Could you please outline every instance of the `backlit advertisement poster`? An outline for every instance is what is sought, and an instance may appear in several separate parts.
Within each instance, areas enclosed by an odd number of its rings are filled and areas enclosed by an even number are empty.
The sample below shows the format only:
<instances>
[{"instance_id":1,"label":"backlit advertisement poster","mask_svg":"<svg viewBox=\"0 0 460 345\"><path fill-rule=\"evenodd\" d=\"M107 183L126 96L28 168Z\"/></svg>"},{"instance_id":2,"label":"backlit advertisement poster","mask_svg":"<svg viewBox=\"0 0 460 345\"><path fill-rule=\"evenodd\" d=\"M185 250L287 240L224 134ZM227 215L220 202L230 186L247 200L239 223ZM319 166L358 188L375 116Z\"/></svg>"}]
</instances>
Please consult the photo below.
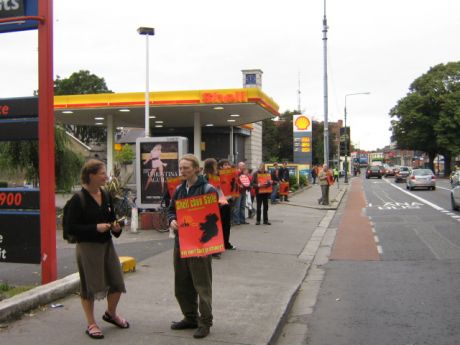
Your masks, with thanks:
<instances>
[{"instance_id":1,"label":"backlit advertisement poster","mask_svg":"<svg viewBox=\"0 0 460 345\"><path fill-rule=\"evenodd\" d=\"M179 160L187 151L187 139L182 137L158 137L156 138L138 138L136 142L137 172L136 176L137 194L138 197L136 202L139 207L146 208L151 208L156 207L160 204L164 194L168 191L167 180L179 176Z\"/></svg>"},{"instance_id":2,"label":"backlit advertisement poster","mask_svg":"<svg viewBox=\"0 0 460 345\"><path fill-rule=\"evenodd\" d=\"M180 252L181 258L196 257L219 253L224 251L224 245L222 228L220 216L220 212L216 193L211 193L202 195L176 200L175 204L177 217Z\"/></svg>"}]
</instances>

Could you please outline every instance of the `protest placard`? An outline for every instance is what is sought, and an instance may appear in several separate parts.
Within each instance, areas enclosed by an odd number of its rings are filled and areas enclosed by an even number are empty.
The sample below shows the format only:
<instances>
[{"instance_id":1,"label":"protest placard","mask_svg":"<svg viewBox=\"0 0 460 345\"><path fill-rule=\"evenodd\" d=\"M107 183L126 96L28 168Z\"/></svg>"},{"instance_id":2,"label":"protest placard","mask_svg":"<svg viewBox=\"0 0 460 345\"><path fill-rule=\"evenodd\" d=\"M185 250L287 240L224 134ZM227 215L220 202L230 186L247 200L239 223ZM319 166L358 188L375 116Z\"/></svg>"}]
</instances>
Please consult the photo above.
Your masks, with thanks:
<instances>
[{"instance_id":1,"label":"protest placard","mask_svg":"<svg viewBox=\"0 0 460 345\"><path fill-rule=\"evenodd\" d=\"M233 168L231 169L225 169L219 170L220 182L223 193L227 196L239 197L240 193L238 185L238 170Z\"/></svg>"},{"instance_id":2,"label":"protest placard","mask_svg":"<svg viewBox=\"0 0 460 345\"><path fill-rule=\"evenodd\" d=\"M178 185L179 185L183 182L183 178L182 176L178 176L176 177L168 178L167 181L167 185L168 191L170 198L172 198Z\"/></svg>"},{"instance_id":3,"label":"protest placard","mask_svg":"<svg viewBox=\"0 0 460 345\"><path fill-rule=\"evenodd\" d=\"M257 174L257 182L259 186L259 193L271 193L273 189L272 186L271 174Z\"/></svg>"},{"instance_id":4,"label":"protest placard","mask_svg":"<svg viewBox=\"0 0 460 345\"><path fill-rule=\"evenodd\" d=\"M180 251L181 258L196 257L205 256L224 251L224 243L217 194L212 193L176 200L176 211L179 230L178 231Z\"/></svg>"}]
</instances>

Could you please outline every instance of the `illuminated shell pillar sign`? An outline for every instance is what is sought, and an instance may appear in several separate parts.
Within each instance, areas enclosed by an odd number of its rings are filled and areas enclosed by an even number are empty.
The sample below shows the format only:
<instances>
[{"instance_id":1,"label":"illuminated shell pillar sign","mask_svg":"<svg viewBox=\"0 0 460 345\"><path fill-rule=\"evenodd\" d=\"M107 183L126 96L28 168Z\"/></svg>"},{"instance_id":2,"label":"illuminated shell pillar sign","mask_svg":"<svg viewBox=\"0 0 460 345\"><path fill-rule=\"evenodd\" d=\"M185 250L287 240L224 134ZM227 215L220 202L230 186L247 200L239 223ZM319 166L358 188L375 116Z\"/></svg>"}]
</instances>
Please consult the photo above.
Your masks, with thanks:
<instances>
[{"instance_id":1,"label":"illuminated shell pillar sign","mask_svg":"<svg viewBox=\"0 0 460 345\"><path fill-rule=\"evenodd\" d=\"M293 115L293 153L294 163L299 164L306 164L311 165L312 161L312 124L311 117L307 115Z\"/></svg>"}]
</instances>

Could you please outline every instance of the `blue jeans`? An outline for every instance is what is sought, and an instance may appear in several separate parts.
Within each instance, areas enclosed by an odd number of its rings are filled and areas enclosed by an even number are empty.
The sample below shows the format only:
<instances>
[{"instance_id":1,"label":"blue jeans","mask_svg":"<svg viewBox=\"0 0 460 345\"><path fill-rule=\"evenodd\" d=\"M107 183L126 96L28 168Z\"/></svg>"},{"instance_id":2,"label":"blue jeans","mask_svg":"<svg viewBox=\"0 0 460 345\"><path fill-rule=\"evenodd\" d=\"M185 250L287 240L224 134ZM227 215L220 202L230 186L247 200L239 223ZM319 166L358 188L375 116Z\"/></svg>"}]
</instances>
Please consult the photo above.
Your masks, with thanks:
<instances>
[{"instance_id":1,"label":"blue jeans","mask_svg":"<svg viewBox=\"0 0 460 345\"><path fill-rule=\"evenodd\" d=\"M279 190L279 184L274 184L272 187L271 200L272 202L276 202L277 195Z\"/></svg>"},{"instance_id":2,"label":"blue jeans","mask_svg":"<svg viewBox=\"0 0 460 345\"><path fill-rule=\"evenodd\" d=\"M242 192L240 199L241 199L240 202L239 215L240 223L243 224L246 222L245 212L246 204L246 192Z\"/></svg>"},{"instance_id":3,"label":"blue jeans","mask_svg":"<svg viewBox=\"0 0 460 345\"><path fill-rule=\"evenodd\" d=\"M233 207L232 212L232 220L233 224L239 224L241 223L240 218L241 197L241 194L239 197L234 199Z\"/></svg>"}]
</instances>

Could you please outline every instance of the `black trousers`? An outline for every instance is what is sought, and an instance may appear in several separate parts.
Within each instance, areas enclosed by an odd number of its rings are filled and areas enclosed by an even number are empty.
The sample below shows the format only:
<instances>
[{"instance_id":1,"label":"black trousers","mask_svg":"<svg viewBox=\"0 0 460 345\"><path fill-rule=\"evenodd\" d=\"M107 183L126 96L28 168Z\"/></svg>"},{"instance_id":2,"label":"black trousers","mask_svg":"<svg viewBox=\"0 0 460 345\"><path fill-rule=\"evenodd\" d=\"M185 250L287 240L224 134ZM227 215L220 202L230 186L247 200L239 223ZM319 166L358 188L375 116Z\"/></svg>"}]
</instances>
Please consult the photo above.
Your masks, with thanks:
<instances>
[{"instance_id":1,"label":"black trousers","mask_svg":"<svg viewBox=\"0 0 460 345\"><path fill-rule=\"evenodd\" d=\"M263 222L266 223L268 222L268 199L270 198L270 194L269 193L265 193L263 194L256 194L257 211L256 220L258 222L260 222L261 218L261 211L263 205Z\"/></svg>"},{"instance_id":2,"label":"black trousers","mask_svg":"<svg viewBox=\"0 0 460 345\"><path fill-rule=\"evenodd\" d=\"M221 220L223 231L224 245L226 249L230 248L231 244L229 240L230 236L231 222L231 207L228 203L227 205L221 205L220 208Z\"/></svg>"}]
</instances>

